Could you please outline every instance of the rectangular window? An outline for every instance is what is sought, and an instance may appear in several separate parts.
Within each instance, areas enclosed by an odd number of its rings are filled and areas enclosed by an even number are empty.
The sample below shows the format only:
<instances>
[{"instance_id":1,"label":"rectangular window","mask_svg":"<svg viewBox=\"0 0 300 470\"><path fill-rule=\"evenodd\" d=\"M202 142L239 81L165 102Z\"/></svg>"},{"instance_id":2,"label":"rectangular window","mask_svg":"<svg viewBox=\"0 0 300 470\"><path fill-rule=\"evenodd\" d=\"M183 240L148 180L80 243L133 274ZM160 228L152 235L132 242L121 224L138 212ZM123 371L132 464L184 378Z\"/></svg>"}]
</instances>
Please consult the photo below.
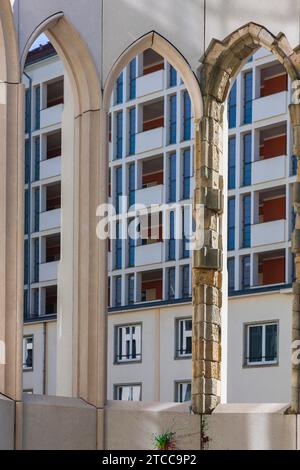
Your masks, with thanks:
<instances>
[{"instance_id":1,"label":"rectangular window","mask_svg":"<svg viewBox=\"0 0 300 470\"><path fill-rule=\"evenodd\" d=\"M27 190L25 190L25 219L24 223L25 227L24 227L26 236L29 232L30 218L29 212L30 214L30 206L29 195L29 191Z\"/></svg>"},{"instance_id":2,"label":"rectangular window","mask_svg":"<svg viewBox=\"0 0 300 470\"><path fill-rule=\"evenodd\" d=\"M121 211L122 207L122 186L123 188L122 181L122 167L118 167L116 170L116 199L115 204L116 208L116 212L118 215Z\"/></svg>"},{"instance_id":3,"label":"rectangular window","mask_svg":"<svg viewBox=\"0 0 300 470\"><path fill-rule=\"evenodd\" d=\"M39 301L40 297L39 293L39 289L35 289L33 292L33 305L34 309L33 313L33 317L38 317L40 314Z\"/></svg>"},{"instance_id":4,"label":"rectangular window","mask_svg":"<svg viewBox=\"0 0 300 470\"><path fill-rule=\"evenodd\" d=\"M249 255L242 257L242 288L243 290L251 288L250 287L250 257Z\"/></svg>"},{"instance_id":5,"label":"rectangular window","mask_svg":"<svg viewBox=\"0 0 300 470\"><path fill-rule=\"evenodd\" d=\"M116 363L133 362L140 361L142 357L141 354L141 335L142 327L140 323L135 325L131 325L121 326L116 328Z\"/></svg>"},{"instance_id":6,"label":"rectangular window","mask_svg":"<svg viewBox=\"0 0 300 470\"><path fill-rule=\"evenodd\" d=\"M170 261L176 259L176 249L175 230L175 214L173 210L171 213L170 211L170 235L168 245L168 258Z\"/></svg>"},{"instance_id":7,"label":"rectangular window","mask_svg":"<svg viewBox=\"0 0 300 470\"><path fill-rule=\"evenodd\" d=\"M115 261L115 269L122 269L122 246L121 229L121 225L118 221L116 224L116 239L115 244L116 248Z\"/></svg>"},{"instance_id":8,"label":"rectangular window","mask_svg":"<svg viewBox=\"0 0 300 470\"><path fill-rule=\"evenodd\" d=\"M129 166L129 208L133 207L135 204L135 163L131 163Z\"/></svg>"},{"instance_id":9,"label":"rectangular window","mask_svg":"<svg viewBox=\"0 0 300 470\"><path fill-rule=\"evenodd\" d=\"M25 94L25 133L29 133L31 129L31 93L30 89L26 89Z\"/></svg>"},{"instance_id":10,"label":"rectangular window","mask_svg":"<svg viewBox=\"0 0 300 470\"><path fill-rule=\"evenodd\" d=\"M230 92L228 103L228 122L229 128L235 128L236 126L236 120L237 100L237 85L236 81L235 81Z\"/></svg>"},{"instance_id":11,"label":"rectangular window","mask_svg":"<svg viewBox=\"0 0 300 470\"><path fill-rule=\"evenodd\" d=\"M176 153L173 153L169 155L169 202L176 202Z\"/></svg>"},{"instance_id":12,"label":"rectangular window","mask_svg":"<svg viewBox=\"0 0 300 470\"><path fill-rule=\"evenodd\" d=\"M185 299L189 298L190 296L190 269L189 265L185 265L187 266L183 266L181 270L182 280L182 298Z\"/></svg>"},{"instance_id":13,"label":"rectangular window","mask_svg":"<svg viewBox=\"0 0 300 470\"><path fill-rule=\"evenodd\" d=\"M190 195L191 169L191 154L190 149L183 151L183 199L190 199Z\"/></svg>"},{"instance_id":14,"label":"rectangular window","mask_svg":"<svg viewBox=\"0 0 300 470\"><path fill-rule=\"evenodd\" d=\"M278 360L278 323L267 323L265 324L259 324L247 325L247 349L246 364L250 366L253 365L261 365L276 364Z\"/></svg>"},{"instance_id":15,"label":"rectangular window","mask_svg":"<svg viewBox=\"0 0 300 470\"><path fill-rule=\"evenodd\" d=\"M123 101L123 73L121 73L117 80L116 85L116 104L121 104Z\"/></svg>"},{"instance_id":16,"label":"rectangular window","mask_svg":"<svg viewBox=\"0 0 300 470\"><path fill-rule=\"evenodd\" d=\"M35 181L38 181L40 178L40 137L36 137L34 142L35 146Z\"/></svg>"},{"instance_id":17,"label":"rectangular window","mask_svg":"<svg viewBox=\"0 0 300 470\"><path fill-rule=\"evenodd\" d=\"M24 285L26 285L28 284L29 266L29 254L28 252L29 242L30 241L26 240L24 242Z\"/></svg>"},{"instance_id":18,"label":"rectangular window","mask_svg":"<svg viewBox=\"0 0 300 470\"><path fill-rule=\"evenodd\" d=\"M135 263L135 245L136 243L134 239L129 236L128 238L129 248L129 254L128 267L134 267Z\"/></svg>"},{"instance_id":19,"label":"rectangular window","mask_svg":"<svg viewBox=\"0 0 300 470\"><path fill-rule=\"evenodd\" d=\"M28 302L28 290L24 290L24 320L25 320L29 319L29 315Z\"/></svg>"},{"instance_id":20,"label":"rectangular window","mask_svg":"<svg viewBox=\"0 0 300 470\"><path fill-rule=\"evenodd\" d=\"M130 86L129 95L130 100L137 98L136 97L136 58L135 58L130 62L129 69L129 77L130 83L129 88Z\"/></svg>"},{"instance_id":21,"label":"rectangular window","mask_svg":"<svg viewBox=\"0 0 300 470\"><path fill-rule=\"evenodd\" d=\"M246 186L251 185L251 162L252 156L251 158L252 150L252 137L251 133L244 135L243 140L243 186Z\"/></svg>"},{"instance_id":22,"label":"rectangular window","mask_svg":"<svg viewBox=\"0 0 300 470\"><path fill-rule=\"evenodd\" d=\"M228 141L228 189L235 189L236 171L236 139L235 137L231 137Z\"/></svg>"},{"instance_id":23,"label":"rectangular window","mask_svg":"<svg viewBox=\"0 0 300 470\"><path fill-rule=\"evenodd\" d=\"M119 276L115 278L115 306L118 307L122 305L122 280L121 276Z\"/></svg>"},{"instance_id":24,"label":"rectangular window","mask_svg":"<svg viewBox=\"0 0 300 470\"><path fill-rule=\"evenodd\" d=\"M34 243L34 282L38 283L39 281L39 251L40 253L39 246L39 240L40 239L36 238L33 243Z\"/></svg>"},{"instance_id":25,"label":"rectangular window","mask_svg":"<svg viewBox=\"0 0 300 470\"><path fill-rule=\"evenodd\" d=\"M296 155L292 155L291 160L291 176L293 176L297 174L297 169L298 163Z\"/></svg>"},{"instance_id":26,"label":"rectangular window","mask_svg":"<svg viewBox=\"0 0 300 470\"><path fill-rule=\"evenodd\" d=\"M235 260L234 258L230 258L227 260L228 278L228 292L230 293L234 292L235 288Z\"/></svg>"},{"instance_id":27,"label":"rectangular window","mask_svg":"<svg viewBox=\"0 0 300 470\"><path fill-rule=\"evenodd\" d=\"M40 190L38 189L36 189L34 193L35 207L35 213L34 224L34 228L35 232L39 232L40 220Z\"/></svg>"},{"instance_id":28,"label":"rectangular window","mask_svg":"<svg viewBox=\"0 0 300 470\"><path fill-rule=\"evenodd\" d=\"M178 403L182 403L191 401L191 382L176 382L175 387L175 401Z\"/></svg>"},{"instance_id":29,"label":"rectangular window","mask_svg":"<svg viewBox=\"0 0 300 470\"><path fill-rule=\"evenodd\" d=\"M189 258L190 254L189 245L189 240L187 236L188 232L188 221L189 223L188 217L188 213L187 208L183 208L182 213L182 258Z\"/></svg>"},{"instance_id":30,"label":"rectangular window","mask_svg":"<svg viewBox=\"0 0 300 470\"><path fill-rule=\"evenodd\" d=\"M177 85L177 73L176 69L172 66L170 64L169 69L169 87L173 87Z\"/></svg>"},{"instance_id":31,"label":"rectangular window","mask_svg":"<svg viewBox=\"0 0 300 470\"><path fill-rule=\"evenodd\" d=\"M250 71L244 74L244 124L248 124L252 122L252 84L253 80L252 71Z\"/></svg>"},{"instance_id":32,"label":"rectangular window","mask_svg":"<svg viewBox=\"0 0 300 470\"><path fill-rule=\"evenodd\" d=\"M242 247L245 248L249 248L251 245L251 195L247 195L243 197L243 226L242 243Z\"/></svg>"},{"instance_id":33,"label":"rectangular window","mask_svg":"<svg viewBox=\"0 0 300 470\"><path fill-rule=\"evenodd\" d=\"M40 86L37 86L35 89L35 129L38 130L40 129L40 119L41 103L41 99Z\"/></svg>"},{"instance_id":34,"label":"rectangular window","mask_svg":"<svg viewBox=\"0 0 300 470\"><path fill-rule=\"evenodd\" d=\"M31 141L27 140L25 142L25 184L28 184L30 181L30 169L31 163L30 146L30 142Z\"/></svg>"},{"instance_id":35,"label":"rectangular window","mask_svg":"<svg viewBox=\"0 0 300 470\"><path fill-rule=\"evenodd\" d=\"M169 144L175 144L177 140L177 96L173 94L170 98L170 118L169 139Z\"/></svg>"},{"instance_id":36,"label":"rectangular window","mask_svg":"<svg viewBox=\"0 0 300 470\"><path fill-rule=\"evenodd\" d=\"M228 250L234 250L235 248L235 198L229 198L228 201Z\"/></svg>"},{"instance_id":37,"label":"rectangular window","mask_svg":"<svg viewBox=\"0 0 300 470\"><path fill-rule=\"evenodd\" d=\"M116 118L117 123L116 130L116 159L121 159L123 155L123 112L121 111L117 113Z\"/></svg>"},{"instance_id":38,"label":"rectangular window","mask_svg":"<svg viewBox=\"0 0 300 470\"><path fill-rule=\"evenodd\" d=\"M142 389L141 385L137 385L133 384L134 385L121 385L115 386L115 400L126 401L141 401L141 395Z\"/></svg>"},{"instance_id":39,"label":"rectangular window","mask_svg":"<svg viewBox=\"0 0 300 470\"><path fill-rule=\"evenodd\" d=\"M174 300L175 298L175 285L176 273L175 268L169 268L168 271L168 300Z\"/></svg>"},{"instance_id":40,"label":"rectangular window","mask_svg":"<svg viewBox=\"0 0 300 470\"><path fill-rule=\"evenodd\" d=\"M190 357L192 353L192 319L190 318L183 319L177 320L176 325L176 357L181 358Z\"/></svg>"},{"instance_id":41,"label":"rectangular window","mask_svg":"<svg viewBox=\"0 0 300 470\"><path fill-rule=\"evenodd\" d=\"M183 118L183 123L184 127L183 132L183 141L187 141L191 139L191 100L188 92L186 91L185 90L183 97L183 106L184 108L183 113L184 111Z\"/></svg>"},{"instance_id":42,"label":"rectangular window","mask_svg":"<svg viewBox=\"0 0 300 470\"><path fill-rule=\"evenodd\" d=\"M28 336L23 338L23 370L32 370L33 368L33 336Z\"/></svg>"},{"instance_id":43,"label":"rectangular window","mask_svg":"<svg viewBox=\"0 0 300 470\"><path fill-rule=\"evenodd\" d=\"M131 108L129 111L129 155L134 155L136 150L136 108Z\"/></svg>"},{"instance_id":44,"label":"rectangular window","mask_svg":"<svg viewBox=\"0 0 300 470\"><path fill-rule=\"evenodd\" d=\"M130 305L134 304L134 292L135 282L134 275L130 275L128 278L128 304Z\"/></svg>"}]
</instances>

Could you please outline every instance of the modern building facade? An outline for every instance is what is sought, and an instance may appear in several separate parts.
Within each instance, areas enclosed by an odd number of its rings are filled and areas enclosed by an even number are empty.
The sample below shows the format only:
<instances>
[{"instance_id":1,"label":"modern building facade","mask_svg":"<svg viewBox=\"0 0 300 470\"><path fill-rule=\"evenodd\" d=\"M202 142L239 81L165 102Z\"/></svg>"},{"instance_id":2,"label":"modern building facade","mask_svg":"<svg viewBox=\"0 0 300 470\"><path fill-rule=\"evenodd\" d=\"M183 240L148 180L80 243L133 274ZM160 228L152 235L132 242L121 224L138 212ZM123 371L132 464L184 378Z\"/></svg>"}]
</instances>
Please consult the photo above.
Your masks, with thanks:
<instances>
[{"instance_id":1,"label":"modern building facade","mask_svg":"<svg viewBox=\"0 0 300 470\"><path fill-rule=\"evenodd\" d=\"M181 77L164 58L149 48L128 63L116 82L111 101L109 125L109 201L116 211L115 234L108 247L109 301L108 312L107 395L109 399L159 401L189 401L191 392L191 347L192 343L191 256L186 237L176 239L176 206L180 208L182 227L189 212L194 187L193 168L193 112L190 98ZM284 69L267 50L261 48L243 68L232 88L228 104L228 361L227 401L232 402L289 402L290 381L289 352L292 302L291 285L294 274L291 250L291 236L295 217L291 209L291 194L296 168L292 150L288 106L291 101L291 84ZM26 190L25 276L24 391L40 394L56 394L56 346L57 270L60 257L61 192L61 121L63 101L63 68L52 46L44 46L30 53L26 67L27 106L32 110L27 116L26 143ZM160 209L143 234L143 217L139 218L141 237L137 240L123 235L133 223L134 217L131 208L136 204L149 208L152 204L166 207L164 214ZM164 239L163 228L167 227L168 239Z\"/></svg>"}]
</instances>

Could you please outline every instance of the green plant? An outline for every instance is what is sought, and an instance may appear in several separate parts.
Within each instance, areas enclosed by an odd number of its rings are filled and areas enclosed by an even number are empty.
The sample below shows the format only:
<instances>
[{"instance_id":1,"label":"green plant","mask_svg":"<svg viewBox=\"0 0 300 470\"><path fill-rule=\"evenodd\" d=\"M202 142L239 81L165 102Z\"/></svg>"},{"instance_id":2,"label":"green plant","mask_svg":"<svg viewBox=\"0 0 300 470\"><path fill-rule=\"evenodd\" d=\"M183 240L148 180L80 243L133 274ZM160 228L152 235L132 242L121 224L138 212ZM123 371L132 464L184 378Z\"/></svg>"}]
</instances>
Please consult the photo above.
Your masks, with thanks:
<instances>
[{"instance_id":1,"label":"green plant","mask_svg":"<svg viewBox=\"0 0 300 470\"><path fill-rule=\"evenodd\" d=\"M165 432L157 435L154 435L154 444L156 449L161 450L172 450L176 449L175 441L176 433L169 430Z\"/></svg>"}]
</instances>

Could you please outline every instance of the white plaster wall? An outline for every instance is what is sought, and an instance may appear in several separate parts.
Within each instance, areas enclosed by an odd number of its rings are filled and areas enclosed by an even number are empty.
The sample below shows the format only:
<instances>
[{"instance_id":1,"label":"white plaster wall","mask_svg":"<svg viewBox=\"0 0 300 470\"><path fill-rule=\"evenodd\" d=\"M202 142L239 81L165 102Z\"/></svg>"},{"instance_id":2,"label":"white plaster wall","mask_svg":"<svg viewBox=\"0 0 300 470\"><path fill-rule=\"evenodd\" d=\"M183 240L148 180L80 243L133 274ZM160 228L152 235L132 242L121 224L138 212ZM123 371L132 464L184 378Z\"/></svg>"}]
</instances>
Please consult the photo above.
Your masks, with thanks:
<instances>
[{"instance_id":1,"label":"white plaster wall","mask_svg":"<svg viewBox=\"0 0 300 470\"><path fill-rule=\"evenodd\" d=\"M45 82L48 82L61 76L64 76L64 68L62 62L58 60L57 56L52 57L54 58L50 58L44 61L39 62L30 66L26 67L26 71L32 79L33 86L37 84L41 84ZM26 77L24 81L27 81Z\"/></svg>"},{"instance_id":2,"label":"white plaster wall","mask_svg":"<svg viewBox=\"0 0 300 470\"><path fill-rule=\"evenodd\" d=\"M229 335L228 348L228 403L290 403L291 367L290 359L291 355L291 327L292 293L270 293L240 298L233 298L229 299L228 322ZM244 359L244 325L253 322L274 321L279 320L279 366L253 367L243 367Z\"/></svg>"},{"instance_id":3,"label":"white plaster wall","mask_svg":"<svg viewBox=\"0 0 300 470\"><path fill-rule=\"evenodd\" d=\"M48 322L47 325L47 340L46 357L47 361L46 380L47 380L46 385L48 395L57 395L56 388L56 380L57 358L57 322Z\"/></svg>"}]
</instances>

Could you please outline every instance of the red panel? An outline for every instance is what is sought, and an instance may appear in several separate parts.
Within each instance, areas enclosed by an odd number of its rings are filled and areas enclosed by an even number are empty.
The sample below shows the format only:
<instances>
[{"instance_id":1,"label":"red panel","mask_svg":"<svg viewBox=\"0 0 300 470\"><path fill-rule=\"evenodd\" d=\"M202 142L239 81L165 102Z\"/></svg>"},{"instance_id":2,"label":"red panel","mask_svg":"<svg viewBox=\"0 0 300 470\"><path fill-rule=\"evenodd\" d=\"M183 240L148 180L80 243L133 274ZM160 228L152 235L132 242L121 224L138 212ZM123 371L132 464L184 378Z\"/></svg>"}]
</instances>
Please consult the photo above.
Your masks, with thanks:
<instances>
[{"instance_id":1,"label":"red panel","mask_svg":"<svg viewBox=\"0 0 300 470\"><path fill-rule=\"evenodd\" d=\"M151 183L155 183L158 185L163 183L164 176L162 171L158 172L147 175L143 175L142 184L145 186Z\"/></svg>"},{"instance_id":2,"label":"red panel","mask_svg":"<svg viewBox=\"0 0 300 470\"><path fill-rule=\"evenodd\" d=\"M270 200L264 202L261 208L260 212L263 217L263 222L267 222L272 221L284 219L286 218L286 199L284 196L282 197Z\"/></svg>"},{"instance_id":3,"label":"red panel","mask_svg":"<svg viewBox=\"0 0 300 470\"><path fill-rule=\"evenodd\" d=\"M286 135L282 135L264 141L264 143L260 148L260 155L262 159L272 158L277 156L286 155L287 141Z\"/></svg>"},{"instance_id":4,"label":"red panel","mask_svg":"<svg viewBox=\"0 0 300 470\"><path fill-rule=\"evenodd\" d=\"M155 289L156 289L156 300L161 300L162 298L162 280L158 280L154 281L147 281L142 283L142 290Z\"/></svg>"},{"instance_id":5,"label":"red panel","mask_svg":"<svg viewBox=\"0 0 300 470\"><path fill-rule=\"evenodd\" d=\"M263 285L275 284L284 283L285 281L285 258L281 257L283 258L281 258L266 260L262 263Z\"/></svg>"},{"instance_id":6,"label":"red panel","mask_svg":"<svg viewBox=\"0 0 300 470\"><path fill-rule=\"evenodd\" d=\"M282 75L267 79L265 79L261 87L261 97L267 96L276 93L283 91L287 91L288 89L288 78L287 74L282 74Z\"/></svg>"},{"instance_id":7,"label":"red panel","mask_svg":"<svg viewBox=\"0 0 300 470\"><path fill-rule=\"evenodd\" d=\"M144 132L150 130L157 128L164 127L164 117L162 116L143 123L143 130Z\"/></svg>"},{"instance_id":8,"label":"red panel","mask_svg":"<svg viewBox=\"0 0 300 470\"><path fill-rule=\"evenodd\" d=\"M164 68L164 62L160 62L162 63L152 65L147 67L144 67L143 71L143 75L145 75L161 70L165 69Z\"/></svg>"}]
</instances>

